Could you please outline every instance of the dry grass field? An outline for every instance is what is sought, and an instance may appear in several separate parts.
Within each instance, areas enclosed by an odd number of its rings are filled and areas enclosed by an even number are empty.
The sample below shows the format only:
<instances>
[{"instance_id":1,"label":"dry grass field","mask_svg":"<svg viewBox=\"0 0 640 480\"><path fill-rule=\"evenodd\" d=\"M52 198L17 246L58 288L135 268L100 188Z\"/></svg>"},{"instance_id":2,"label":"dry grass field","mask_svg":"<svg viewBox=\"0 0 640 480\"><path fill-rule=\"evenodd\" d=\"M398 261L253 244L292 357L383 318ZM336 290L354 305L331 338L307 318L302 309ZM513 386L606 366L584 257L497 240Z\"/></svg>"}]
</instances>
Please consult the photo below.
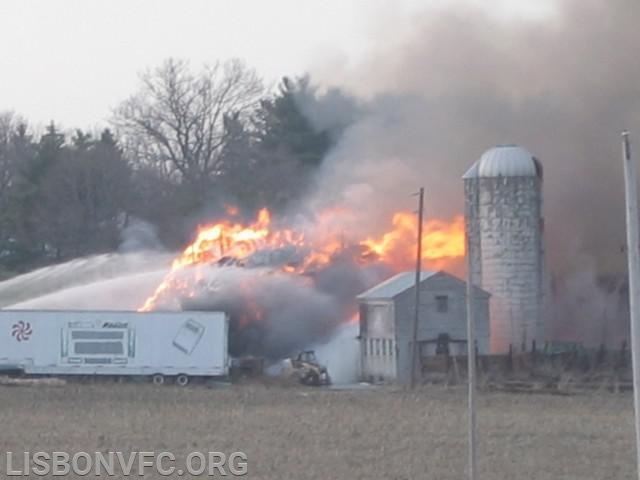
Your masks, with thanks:
<instances>
[{"instance_id":1,"label":"dry grass field","mask_svg":"<svg viewBox=\"0 0 640 480\"><path fill-rule=\"evenodd\" d=\"M5 478L5 452L46 452L169 451L177 455L176 469L192 451L242 451L248 455L248 478L263 479L464 479L466 460L465 389L429 388L412 393L396 388L361 391L337 391L297 387L242 385L215 389L123 384L63 385L0 386L0 445L3 451L0 477ZM634 461L632 401L630 394L594 394L569 397L488 393L480 395L478 416L480 432L480 479L554 479L598 480L634 477ZM148 478L165 478L148 469Z\"/></svg>"}]
</instances>

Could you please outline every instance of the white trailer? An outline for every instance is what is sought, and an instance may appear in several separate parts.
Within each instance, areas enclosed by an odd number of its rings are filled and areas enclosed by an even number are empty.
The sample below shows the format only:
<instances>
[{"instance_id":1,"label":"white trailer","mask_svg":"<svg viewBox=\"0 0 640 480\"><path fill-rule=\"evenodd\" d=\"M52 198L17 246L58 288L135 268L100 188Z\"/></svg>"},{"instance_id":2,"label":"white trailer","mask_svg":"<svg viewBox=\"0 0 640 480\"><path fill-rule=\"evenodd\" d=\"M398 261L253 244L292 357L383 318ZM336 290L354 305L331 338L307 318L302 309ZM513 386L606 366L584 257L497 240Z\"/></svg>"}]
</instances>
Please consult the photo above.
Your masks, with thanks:
<instances>
[{"instance_id":1,"label":"white trailer","mask_svg":"<svg viewBox=\"0 0 640 480\"><path fill-rule=\"evenodd\" d=\"M228 316L221 312L167 312L73 311L0 310L0 370L16 370L30 376L43 375L57 376L76 375L149 376L157 383L164 383L165 377L172 376L179 385L186 385L191 377L226 377L229 372L228 341Z\"/></svg>"}]
</instances>

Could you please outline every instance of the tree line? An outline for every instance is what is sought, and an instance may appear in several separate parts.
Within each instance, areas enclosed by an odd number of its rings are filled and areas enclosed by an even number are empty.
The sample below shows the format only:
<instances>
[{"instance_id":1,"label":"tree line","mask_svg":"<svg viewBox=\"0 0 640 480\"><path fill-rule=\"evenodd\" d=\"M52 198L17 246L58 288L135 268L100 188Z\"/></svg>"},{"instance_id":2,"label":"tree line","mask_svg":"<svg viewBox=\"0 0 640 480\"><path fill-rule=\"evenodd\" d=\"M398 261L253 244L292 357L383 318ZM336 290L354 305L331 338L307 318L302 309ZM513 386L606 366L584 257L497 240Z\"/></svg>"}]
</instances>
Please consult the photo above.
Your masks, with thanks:
<instances>
[{"instance_id":1,"label":"tree line","mask_svg":"<svg viewBox=\"0 0 640 480\"><path fill-rule=\"evenodd\" d=\"M308 77L284 78L274 92L267 91L255 71L237 59L219 62L194 72L185 60L168 59L160 66L141 74L139 89L114 109L110 127L96 133L78 129L64 132L52 121L41 134L34 133L26 120L11 112L0 113L0 274L4 277L40 266L94 253L113 251L121 244L123 230L134 221L142 220L154 226L160 243L169 248L176 248L186 241L197 223L208 215L214 216L228 205L237 206L246 216L265 206L276 212L284 211L304 194L323 159L340 134L342 128L317 128L303 112L302 101L314 101L317 94Z\"/></svg>"}]
</instances>

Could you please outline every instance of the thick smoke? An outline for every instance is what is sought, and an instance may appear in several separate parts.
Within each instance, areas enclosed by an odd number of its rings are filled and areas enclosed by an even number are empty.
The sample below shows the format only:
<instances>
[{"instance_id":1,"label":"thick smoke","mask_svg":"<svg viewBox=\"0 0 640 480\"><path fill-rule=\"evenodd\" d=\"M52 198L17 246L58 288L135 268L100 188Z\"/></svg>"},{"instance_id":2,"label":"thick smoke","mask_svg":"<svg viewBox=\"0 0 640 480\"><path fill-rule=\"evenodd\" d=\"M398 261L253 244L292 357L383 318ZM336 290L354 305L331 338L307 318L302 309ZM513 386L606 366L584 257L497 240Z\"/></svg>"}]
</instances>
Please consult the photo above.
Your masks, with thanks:
<instances>
[{"instance_id":1,"label":"thick smoke","mask_svg":"<svg viewBox=\"0 0 640 480\"><path fill-rule=\"evenodd\" d=\"M182 300L180 308L192 310L221 310L230 314L230 354L235 355L259 355L274 359L291 355L313 343L323 343L331 338L336 328L354 315L353 298L381 277L376 271L350 266L345 262L329 267L310 276L291 275L267 269L228 267L199 267L199 274L202 278L197 293L191 298ZM188 270L183 273L188 278L194 274Z\"/></svg>"},{"instance_id":2,"label":"thick smoke","mask_svg":"<svg viewBox=\"0 0 640 480\"><path fill-rule=\"evenodd\" d=\"M640 4L634 0L562 0L552 15L538 20L497 19L480 10L464 6L397 19L392 34L378 34L390 29L381 19L369 36L380 41L370 49L373 55L358 65L344 63L344 67L318 65L311 71L326 84L351 92L354 98L343 104L348 112L358 105L356 119L324 163L312 205L347 204L361 214L350 228L369 233L395 210L414 207L409 194L423 184L426 188L426 214L446 219L464 210L461 175L486 149L501 143L519 143L540 158L545 170L546 257L548 269L554 276L560 296L574 295L574 279L583 275L621 274L625 272L625 255L621 248L625 241L620 132L625 129L640 133L640 62L634 53L640 46L640 33L635 20L640 17ZM597 289L596 282L585 282L583 287ZM578 303L577 299L563 298L563 304ZM330 98L333 105L339 97L333 93ZM588 309L589 294L581 308Z\"/></svg>"},{"instance_id":3,"label":"thick smoke","mask_svg":"<svg viewBox=\"0 0 640 480\"><path fill-rule=\"evenodd\" d=\"M550 324L550 335L557 340L579 341L586 345L594 346L602 344L619 349L623 341L627 341L629 328L629 316L626 286L619 276L598 276L593 268L589 268L588 261L585 268L568 273L564 279L561 291L557 286L556 282L552 281L550 292L552 299L549 315L552 320Z\"/></svg>"},{"instance_id":4,"label":"thick smoke","mask_svg":"<svg viewBox=\"0 0 640 480\"><path fill-rule=\"evenodd\" d=\"M427 216L448 217L463 210L461 174L488 148L499 143L521 143L542 160L545 170L545 209L548 225L549 260L555 269L575 266L564 260L576 251L597 259L598 268L608 270L623 267L624 219L619 133L625 128L640 130L640 63L633 54L640 45L640 31L634 23L640 14L640 4L632 0L567 0L559 2L556 14L541 21L499 20L467 7L410 17L390 35L373 35L381 43L371 48L374 56L353 69L324 75L320 66L317 73L326 81L344 85L357 97L362 96L359 117L326 160L317 198L337 203L350 202L375 219L389 210L414 206L408 195L420 185L427 187Z\"/></svg>"}]
</instances>

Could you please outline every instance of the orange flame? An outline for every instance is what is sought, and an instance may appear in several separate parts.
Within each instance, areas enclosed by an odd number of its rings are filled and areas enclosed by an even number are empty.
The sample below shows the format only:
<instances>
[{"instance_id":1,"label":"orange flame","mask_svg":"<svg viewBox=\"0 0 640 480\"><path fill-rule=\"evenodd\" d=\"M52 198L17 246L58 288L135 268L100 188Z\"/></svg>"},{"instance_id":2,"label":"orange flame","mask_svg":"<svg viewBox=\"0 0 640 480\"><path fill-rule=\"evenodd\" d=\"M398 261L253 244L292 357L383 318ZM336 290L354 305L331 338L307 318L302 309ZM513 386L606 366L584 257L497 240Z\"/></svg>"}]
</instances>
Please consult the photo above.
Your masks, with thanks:
<instances>
[{"instance_id":1,"label":"orange flame","mask_svg":"<svg viewBox=\"0 0 640 480\"><path fill-rule=\"evenodd\" d=\"M377 254L380 260L391 265L397 270L404 270L415 266L416 250L416 239L418 232L417 219L415 215L407 212L399 212L394 215L392 222L393 229L386 233L379 239L366 238L362 243L368 250ZM450 261L464 257L465 251L465 243L464 220L462 215L457 215L449 224L445 221L436 219L427 221L423 229L422 240L422 250L423 266L435 269L444 268Z\"/></svg>"},{"instance_id":2,"label":"orange flame","mask_svg":"<svg viewBox=\"0 0 640 480\"><path fill-rule=\"evenodd\" d=\"M414 267L416 254L416 239L418 228L416 215L408 212L398 212L393 216L391 229L380 237L351 240L326 230L326 225L334 225L344 213L341 209L327 210L318 216L318 227L316 233L308 240L302 233L287 229L273 229L270 211L261 208L255 221L250 226L225 220L199 228L196 238L173 262L169 273L151 296L146 300L140 311L153 310L164 297L177 293L188 296L192 294L189 283L178 274L191 266L209 265L227 260L231 262L241 262L258 250L291 246L301 249L303 258L294 264L286 264L279 267L284 273L299 274L327 264L334 260L338 255L346 253L353 259L361 263L380 261L388 265L396 272ZM454 270L465 254L463 217L459 215L449 222L433 219L426 222L422 239L422 254L425 268L438 269L449 268ZM233 217L237 214L237 208L228 206L227 213ZM194 279L199 281L200 275L196 269Z\"/></svg>"}]
</instances>

